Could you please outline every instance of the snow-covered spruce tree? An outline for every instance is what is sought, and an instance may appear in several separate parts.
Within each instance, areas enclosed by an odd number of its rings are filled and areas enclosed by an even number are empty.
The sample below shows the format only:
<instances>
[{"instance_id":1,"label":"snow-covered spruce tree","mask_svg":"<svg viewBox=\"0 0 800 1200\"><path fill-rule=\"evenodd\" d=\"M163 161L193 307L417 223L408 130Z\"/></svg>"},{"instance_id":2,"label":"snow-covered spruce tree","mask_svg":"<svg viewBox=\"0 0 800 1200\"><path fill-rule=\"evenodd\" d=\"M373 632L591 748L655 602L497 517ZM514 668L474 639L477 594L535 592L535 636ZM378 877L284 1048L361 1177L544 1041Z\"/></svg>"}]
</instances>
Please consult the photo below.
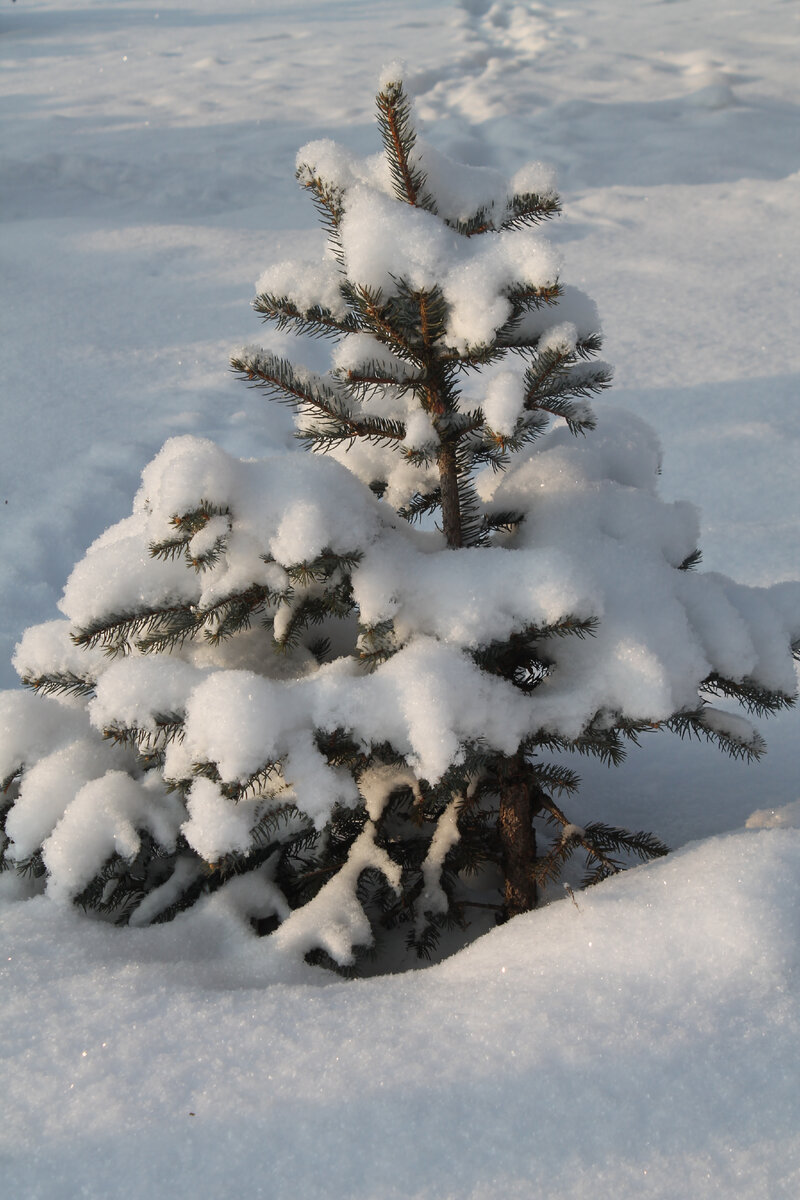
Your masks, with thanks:
<instances>
[{"instance_id":1,"label":"snow-covered spruce tree","mask_svg":"<svg viewBox=\"0 0 800 1200\"><path fill-rule=\"evenodd\" d=\"M418 141L399 73L390 68L376 102L384 153L363 163L330 142L311 143L298 157L298 180L310 191L328 233L328 254L312 264L282 263L264 273L255 306L264 319L303 334L336 340L332 374L315 377L273 354L247 349L233 361L242 376L297 411L304 444L337 457L410 523L434 515L448 549L492 548L492 554L439 556L394 572L386 602L370 620L362 602L361 659L370 664L385 661L422 632L461 646L479 668L546 706L556 690L585 693L570 721L546 721L520 739L511 755L482 740L459 750L471 794L459 796L456 830L464 839L473 809L479 813L481 855L500 864L506 915L534 907L539 885L556 878L564 861L579 845L586 853L592 882L617 869L611 854L627 849L645 858L665 851L657 839L596 824L580 830L569 824L551 794L576 787L575 775L542 759L546 750L570 748L617 762L623 757L622 739L657 726L705 736L733 755L757 756L763 746L749 728L708 708L707 696L723 694L762 714L791 703L794 683L786 628L777 627L786 671L773 687L726 665L700 676L666 715L661 704L638 709L601 679L544 684L559 666L601 657L595 649L560 644L596 633L602 589L591 589L576 602L559 569L538 558L532 576L556 586L554 607L531 605L531 582L516 575L523 548L544 549L549 493L564 486L539 474L545 455L524 453L515 473L497 479L559 417L563 426L546 447L551 452L597 424L587 399L610 384L608 366L590 362L600 347L596 311L586 297L559 285L557 255L530 228L560 211L551 173L539 163L524 168L509 182L490 171L464 168ZM626 419L624 433L609 424L600 446L628 464L593 464L598 481L651 488L658 450L646 431ZM658 506L673 524L674 545L658 547L672 571L687 572L699 562L694 522L687 508ZM594 540L599 522L585 508L567 528L560 504L551 539L569 552L573 570ZM628 607L644 605L645 550L634 535L629 552ZM557 828L546 853L538 854L533 820L538 816ZM435 580L425 613L412 602L430 568ZM471 603L483 614L465 636L458 630ZM456 794L446 788L433 805L434 816ZM566 461L587 463L583 447Z\"/></svg>"},{"instance_id":2,"label":"snow-covered spruce tree","mask_svg":"<svg viewBox=\"0 0 800 1200\"><path fill-rule=\"evenodd\" d=\"M135 924L165 920L201 901L231 905L277 946L346 966L357 948L396 931L420 953L430 953L443 926L464 925L474 913L508 916L531 908L576 851L584 857L587 881L602 879L629 860L665 852L655 836L570 820L562 805L579 781L553 752L575 751L618 763L626 740L655 727L706 737L734 755L758 756L762 743L745 720L711 707L717 695L764 714L791 703L795 682L791 648L800 636L800 584L754 590L697 570L695 510L657 498L659 451L653 433L632 416L604 413L597 427L587 397L607 386L593 304L558 281L559 259L534 227L559 209L550 173L535 164L508 182L494 171L459 166L415 138L408 99L392 70L377 96L383 154L363 162L328 142L313 143L300 153L298 176L323 215L328 247L312 261L275 264L262 278L255 308L281 331L333 339L332 369L321 376L258 348L240 352L233 365L247 380L297 410L301 441L328 456L292 452L241 462L200 438L173 438L146 469L132 515L102 535L72 573L60 605L66 618L30 629L14 660L31 693L1 697L5 862L42 879L51 895Z\"/></svg>"}]
</instances>

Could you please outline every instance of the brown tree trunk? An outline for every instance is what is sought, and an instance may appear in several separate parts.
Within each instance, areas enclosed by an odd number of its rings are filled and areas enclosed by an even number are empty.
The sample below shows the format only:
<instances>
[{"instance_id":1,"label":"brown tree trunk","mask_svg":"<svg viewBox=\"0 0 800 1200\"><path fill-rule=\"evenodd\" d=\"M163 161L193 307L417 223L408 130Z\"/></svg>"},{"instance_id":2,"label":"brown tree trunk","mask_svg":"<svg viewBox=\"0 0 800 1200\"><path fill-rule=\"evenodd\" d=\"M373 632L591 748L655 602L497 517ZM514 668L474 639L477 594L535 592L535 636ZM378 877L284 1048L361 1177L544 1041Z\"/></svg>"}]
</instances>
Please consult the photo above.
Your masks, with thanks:
<instances>
[{"instance_id":1,"label":"brown tree trunk","mask_svg":"<svg viewBox=\"0 0 800 1200\"><path fill-rule=\"evenodd\" d=\"M508 919L520 913L529 911L536 906L538 896L534 873L534 865L536 854L536 838L532 823L533 816L538 807L536 800L536 786L532 783L521 754L508 759L500 779L498 827L502 849L502 860L505 879L504 903L505 915Z\"/></svg>"},{"instance_id":2,"label":"brown tree trunk","mask_svg":"<svg viewBox=\"0 0 800 1200\"><path fill-rule=\"evenodd\" d=\"M440 479L442 522L443 530L448 547L457 548L462 546L463 542L457 472L456 452L454 442L442 442L438 454L438 463Z\"/></svg>"}]
</instances>

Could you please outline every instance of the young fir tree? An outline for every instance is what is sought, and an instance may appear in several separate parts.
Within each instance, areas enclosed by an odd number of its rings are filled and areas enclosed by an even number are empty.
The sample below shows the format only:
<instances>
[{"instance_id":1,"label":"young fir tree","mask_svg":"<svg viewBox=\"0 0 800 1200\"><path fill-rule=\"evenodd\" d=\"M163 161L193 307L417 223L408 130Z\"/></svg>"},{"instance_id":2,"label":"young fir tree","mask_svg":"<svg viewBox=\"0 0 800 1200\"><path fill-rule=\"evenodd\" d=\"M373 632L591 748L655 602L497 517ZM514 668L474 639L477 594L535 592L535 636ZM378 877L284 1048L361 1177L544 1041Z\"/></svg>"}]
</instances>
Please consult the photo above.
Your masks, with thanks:
<instances>
[{"instance_id":1,"label":"young fir tree","mask_svg":"<svg viewBox=\"0 0 800 1200\"><path fill-rule=\"evenodd\" d=\"M50 894L136 924L165 920L219 891L277 945L344 966L356 949L395 931L420 954L430 954L444 926L465 926L476 912L505 918L532 908L578 851L589 883L666 849L653 835L570 821L562 806L579 781L560 755L569 750L619 763L625 741L656 727L706 737L733 755L757 757L762 743L745 720L711 708L718 695L765 714L792 702L792 647L800 636L800 585L753 589L697 572L697 520L691 507L657 499L658 443L635 417L606 414L597 426L587 399L609 383L592 302L558 282L559 260L535 227L560 207L549 173L536 163L508 182L494 171L459 166L416 139L403 86L390 70L377 97L382 154L363 162L327 141L302 150L297 175L323 216L328 248L312 262L277 263L262 278L255 308L281 331L333 339L332 368L321 376L259 348L235 356L236 371L297 412L301 442L327 457L294 452L241 463L200 438L173 438L146 470L132 516L104 534L75 568L61 603L66 619L29 630L17 650L16 667L35 695L3 696L4 861L45 880Z\"/></svg>"}]
</instances>

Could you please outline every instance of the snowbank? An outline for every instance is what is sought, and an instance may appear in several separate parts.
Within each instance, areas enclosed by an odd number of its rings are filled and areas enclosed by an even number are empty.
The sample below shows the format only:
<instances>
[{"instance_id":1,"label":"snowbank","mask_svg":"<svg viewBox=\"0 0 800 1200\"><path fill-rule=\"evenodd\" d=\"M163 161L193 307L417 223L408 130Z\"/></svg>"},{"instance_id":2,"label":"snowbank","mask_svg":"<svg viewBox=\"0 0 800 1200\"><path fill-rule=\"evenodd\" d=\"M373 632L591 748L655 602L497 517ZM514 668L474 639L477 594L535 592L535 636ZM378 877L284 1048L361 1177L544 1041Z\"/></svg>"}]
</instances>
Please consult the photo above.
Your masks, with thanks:
<instances>
[{"instance_id":1,"label":"snowbank","mask_svg":"<svg viewBox=\"0 0 800 1200\"><path fill-rule=\"evenodd\" d=\"M3 1177L9 1195L141 1199L152 1195L251 1194L264 1197L435 1198L549 1197L781 1198L795 1195L800 1149L796 1101L800 1030L798 906L800 902L800 830L777 829L720 836L652 864L497 929L447 963L398 977L343 983L280 959L272 941L248 938L219 898L168 926L122 931L87 922L43 898L1 907L4 1068Z\"/></svg>"}]
</instances>

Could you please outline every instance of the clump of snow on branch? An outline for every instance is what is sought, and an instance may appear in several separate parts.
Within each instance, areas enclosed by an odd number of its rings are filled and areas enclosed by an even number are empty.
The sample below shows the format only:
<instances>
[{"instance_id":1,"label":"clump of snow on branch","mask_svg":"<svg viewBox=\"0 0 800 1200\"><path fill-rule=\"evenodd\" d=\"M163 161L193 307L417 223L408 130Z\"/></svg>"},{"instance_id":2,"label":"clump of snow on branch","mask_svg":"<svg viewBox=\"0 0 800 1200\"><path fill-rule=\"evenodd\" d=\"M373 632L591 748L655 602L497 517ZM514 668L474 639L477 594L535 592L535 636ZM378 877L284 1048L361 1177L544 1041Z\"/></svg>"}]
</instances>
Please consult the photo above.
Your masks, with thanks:
<instances>
[{"instance_id":1,"label":"clump of snow on branch","mask_svg":"<svg viewBox=\"0 0 800 1200\"><path fill-rule=\"evenodd\" d=\"M257 583L280 589L286 579L279 567L315 558L326 547L339 552L370 543L379 525L377 502L370 502L352 476L329 459L311 459L302 453L275 455L259 463L237 460L209 441L188 436L170 439L145 471L131 516L109 529L92 545L67 582L59 608L79 627L108 612L130 612L174 598L201 606L212 604L222 593ZM175 515L196 508L204 500L237 514L226 552L203 573L187 571L181 558L150 560L149 545L170 536Z\"/></svg>"},{"instance_id":2,"label":"clump of snow on branch","mask_svg":"<svg viewBox=\"0 0 800 1200\"><path fill-rule=\"evenodd\" d=\"M391 294L399 277L420 292L440 286L450 308L447 341L458 349L490 343L497 331L509 320L512 310L507 293L516 282L540 289L555 284L561 263L560 256L537 232L525 230L500 232L490 241L481 238L465 239L430 212L397 203L396 199L362 187L349 190L340 232L347 276L363 287Z\"/></svg>"},{"instance_id":3,"label":"clump of snow on branch","mask_svg":"<svg viewBox=\"0 0 800 1200\"><path fill-rule=\"evenodd\" d=\"M297 259L285 260L272 264L264 270L256 283L256 293L270 293L280 295L290 292L299 308L304 311L317 305L328 310L338 317L345 316L346 306L340 291L341 273L339 265L329 252L324 251L313 256L309 255L301 262Z\"/></svg>"},{"instance_id":4,"label":"clump of snow on branch","mask_svg":"<svg viewBox=\"0 0 800 1200\"><path fill-rule=\"evenodd\" d=\"M83 889L97 873L98 867L114 853L130 860L136 855L141 845L139 829L146 828L163 847L174 847L183 808L178 799L167 792L158 780L152 776L140 783L124 771L111 771L83 785L44 844L43 858L49 874L48 893L55 899L70 898Z\"/></svg>"}]
</instances>

